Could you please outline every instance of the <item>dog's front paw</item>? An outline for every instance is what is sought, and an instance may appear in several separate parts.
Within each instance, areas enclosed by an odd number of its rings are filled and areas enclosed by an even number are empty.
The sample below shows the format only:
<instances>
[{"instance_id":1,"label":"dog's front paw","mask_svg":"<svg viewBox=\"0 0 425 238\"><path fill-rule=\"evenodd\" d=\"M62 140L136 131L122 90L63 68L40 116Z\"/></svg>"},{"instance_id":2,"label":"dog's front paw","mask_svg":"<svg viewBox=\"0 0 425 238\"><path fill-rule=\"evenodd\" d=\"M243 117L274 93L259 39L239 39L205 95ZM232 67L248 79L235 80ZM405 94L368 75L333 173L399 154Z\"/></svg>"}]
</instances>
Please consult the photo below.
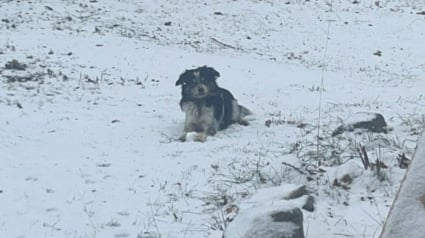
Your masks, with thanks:
<instances>
[{"instance_id":1,"label":"dog's front paw","mask_svg":"<svg viewBox=\"0 0 425 238\"><path fill-rule=\"evenodd\" d=\"M212 128L208 128L207 133L208 135L212 135L212 136L216 134L216 129Z\"/></svg>"},{"instance_id":2,"label":"dog's front paw","mask_svg":"<svg viewBox=\"0 0 425 238\"><path fill-rule=\"evenodd\" d=\"M240 119L238 122L238 124L245 126L248 126L249 124L249 122L248 121L244 119Z\"/></svg>"},{"instance_id":3,"label":"dog's front paw","mask_svg":"<svg viewBox=\"0 0 425 238\"><path fill-rule=\"evenodd\" d=\"M182 142L185 142L186 141L187 133L185 133L179 137L178 140Z\"/></svg>"},{"instance_id":4,"label":"dog's front paw","mask_svg":"<svg viewBox=\"0 0 425 238\"><path fill-rule=\"evenodd\" d=\"M203 142L205 142L207 137L207 134L205 133L199 133L194 137L194 141Z\"/></svg>"}]
</instances>

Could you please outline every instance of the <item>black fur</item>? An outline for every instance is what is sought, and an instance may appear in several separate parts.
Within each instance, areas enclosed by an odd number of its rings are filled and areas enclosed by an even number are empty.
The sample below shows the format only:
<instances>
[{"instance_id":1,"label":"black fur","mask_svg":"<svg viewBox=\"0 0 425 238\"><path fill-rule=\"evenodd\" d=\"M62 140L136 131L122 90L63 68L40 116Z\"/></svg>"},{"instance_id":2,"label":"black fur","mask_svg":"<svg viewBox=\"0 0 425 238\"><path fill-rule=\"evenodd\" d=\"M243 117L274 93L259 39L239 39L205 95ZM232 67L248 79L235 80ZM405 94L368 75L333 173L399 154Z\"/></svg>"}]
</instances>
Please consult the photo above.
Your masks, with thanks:
<instances>
[{"instance_id":1,"label":"black fur","mask_svg":"<svg viewBox=\"0 0 425 238\"><path fill-rule=\"evenodd\" d=\"M217 130L225 129L231 124L236 122L243 125L248 125L248 122L241 117L250 114L249 110L239 105L233 95L227 90L218 86L215 80L221 75L213 68L204 66L191 70L187 70L181 74L175 85L177 86L182 85L182 98L180 102L181 109L186 113L186 122L183 136L179 139L184 140L187 133L193 131L210 135L214 135ZM202 141L206 138L201 138L200 141Z\"/></svg>"}]
</instances>

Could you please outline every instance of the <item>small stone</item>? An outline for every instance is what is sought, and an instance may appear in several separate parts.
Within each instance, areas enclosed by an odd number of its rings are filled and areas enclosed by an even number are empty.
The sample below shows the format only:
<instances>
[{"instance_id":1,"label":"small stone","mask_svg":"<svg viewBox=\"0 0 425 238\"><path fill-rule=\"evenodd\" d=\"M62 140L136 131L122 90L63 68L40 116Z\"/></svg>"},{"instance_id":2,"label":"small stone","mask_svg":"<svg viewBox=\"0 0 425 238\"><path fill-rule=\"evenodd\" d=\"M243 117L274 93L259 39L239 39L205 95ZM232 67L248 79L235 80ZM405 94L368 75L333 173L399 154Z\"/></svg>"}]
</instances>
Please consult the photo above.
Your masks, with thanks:
<instances>
[{"instance_id":1,"label":"small stone","mask_svg":"<svg viewBox=\"0 0 425 238\"><path fill-rule=\"evenodd\" d=\"M5 64L5 69L14 70L26 70L27 66L28 65L19 62L15 59L14 59L10 61Z\"/></svg>"},{"instance_id":2,"label":"small stone","mask_svg":"<svg viewBox=\"0 0 425 238\"><path fill-rule=\"evenodd\" d=\"M380 50L378 50L374 52L373 55L381 57L379 56L382 56L382 51Z\"/></svg>"}]
</instances>

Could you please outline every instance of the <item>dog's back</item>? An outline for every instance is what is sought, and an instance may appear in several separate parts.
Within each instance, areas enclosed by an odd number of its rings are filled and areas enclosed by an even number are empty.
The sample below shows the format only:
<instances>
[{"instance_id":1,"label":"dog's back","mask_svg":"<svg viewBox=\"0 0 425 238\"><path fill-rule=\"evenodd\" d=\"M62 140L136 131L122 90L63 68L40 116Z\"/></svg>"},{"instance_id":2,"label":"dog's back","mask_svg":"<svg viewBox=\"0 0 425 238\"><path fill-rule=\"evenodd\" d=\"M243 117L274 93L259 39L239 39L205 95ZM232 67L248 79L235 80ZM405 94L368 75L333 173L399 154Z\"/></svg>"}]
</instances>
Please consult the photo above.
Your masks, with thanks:
<instances>
[{"instance_id":1,"label":"dog's back","mask_svg":"<svg viewBox=\"0 0 425 238\"><path fill-rule=\"evenodd\" d=\"M224 129L233 123L237 122L237 123L241 122L242 118L247 115L249 115L252 113L248 109L238 104L237 101L231 93L227 90L223 88L219 88L218 93L221 99L221 102L215 105L216 118L220 123L220 129ZM246 123L241 123L244 124Z\"/></svg>"}]
</instances>

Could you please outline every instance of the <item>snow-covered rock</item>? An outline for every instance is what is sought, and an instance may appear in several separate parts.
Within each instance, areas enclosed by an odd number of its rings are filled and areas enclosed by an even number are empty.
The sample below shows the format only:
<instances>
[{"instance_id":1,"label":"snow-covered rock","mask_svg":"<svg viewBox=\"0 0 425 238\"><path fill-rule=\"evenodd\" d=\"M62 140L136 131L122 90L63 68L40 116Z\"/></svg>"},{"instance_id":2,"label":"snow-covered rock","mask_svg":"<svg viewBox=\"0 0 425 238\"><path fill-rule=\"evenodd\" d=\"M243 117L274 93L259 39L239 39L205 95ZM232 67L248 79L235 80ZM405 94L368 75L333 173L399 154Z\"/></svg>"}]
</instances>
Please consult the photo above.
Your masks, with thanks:
<instances>
[{"instance_id":1,"label":"snow-covered rock","mask_svg":"<svg viewBox=\"0 0 425 238\"><path fill-rule=\"evenodd\" d=\"M229 225L224 233L223 238L252 238L256 237L269 238L304 238L303 227L303 215L300 207L310 211L314 210L313 205L314 201L313 197L309 196L305 186L301 185L286 184L278 187L265 188L260 190L248 200L243 202L240 206L241 211Z\"/></svg>"},{"instance_id":2,"label":"snow-covered rock","mask_svg":"<svg viewBox=\"0 0 425 238\"><path fill-rule=\"evenodd\" d=\"M364 170L364 169L358 162L353 160L350 160L345 163L341 165L336 169L335 176L334 184L338 186L341 186L346 187L351 184L354 179L362 175Z\"/></svg>"},{"instance_id":3,"label":"snow-covered rock","mask_svg":"<svg viewBox=\"0 0 425 238\"><path fill-rule=\"evenodd\" d=\"M343 133L347 131L351 132L357 129L364 130L368 132L383 133L387 133L388 131L386 122L382 114L378 113L368 112L359 112L351 115L344 120L342 125L337 128L332 134L332 136L336 136Z\"/></svg>"},{"instance_id":4,"label":"snow-covered rock","mask_svg":"<svg viewBox=\"0 0 425 238\"><path fill-rule=\"evenodd\" d=\"M260 237L265 238L304 238L303 229L303 216L301 210L295 207L289 206L285 204L281 204L273 206L261 206L247 211L238 215L225 232L222 238L256 238Z\"/></svg>"}]
</instances>

